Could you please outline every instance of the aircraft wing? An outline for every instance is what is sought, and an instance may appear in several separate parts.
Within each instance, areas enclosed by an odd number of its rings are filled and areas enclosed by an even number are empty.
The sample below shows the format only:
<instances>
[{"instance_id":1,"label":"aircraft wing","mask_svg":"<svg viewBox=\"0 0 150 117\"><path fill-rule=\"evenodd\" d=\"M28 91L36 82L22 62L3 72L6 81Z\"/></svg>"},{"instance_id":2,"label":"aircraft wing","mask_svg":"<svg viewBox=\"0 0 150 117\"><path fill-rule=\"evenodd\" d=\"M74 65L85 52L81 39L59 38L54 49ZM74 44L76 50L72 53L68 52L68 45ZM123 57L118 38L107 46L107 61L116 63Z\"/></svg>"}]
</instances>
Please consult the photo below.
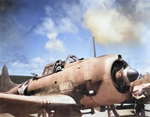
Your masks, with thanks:
<instances>
[{"instance_id":1,"label":"aircraft wing","mask_svg":"<svg viewBox=\"0 0 150 117\"><path fill-rule=\"evenodd\" d=\"M135 97L137 99L145 98L145 97L150 95L149 92L150 87L150 83L145 83L147 84L137 85L139 86L134 86L133 93L132 92L133 97ZM147 90L148 90L148 91L147 92ZM145 94L145 92L146 92L146 93Z\"/></svg>"},{"instance_id":2,"label":"aircraft wing","mask_svg":"<svg viewBox=\"0 0 150 117\"><path fill-rule=\"evenodd\" d=\"M18 95L10 94L0 93L0 113L9 113L15 116L26 116L30 114L37 113L40 115L46 113L50 113L51 110L54 110L65 107L71 108L70 107L76 108L80 108L80 105L77 105L73 98L69 97L71 96L56 94L57 95L41 96L28 96Z\"/></svg>"}]
</instances>

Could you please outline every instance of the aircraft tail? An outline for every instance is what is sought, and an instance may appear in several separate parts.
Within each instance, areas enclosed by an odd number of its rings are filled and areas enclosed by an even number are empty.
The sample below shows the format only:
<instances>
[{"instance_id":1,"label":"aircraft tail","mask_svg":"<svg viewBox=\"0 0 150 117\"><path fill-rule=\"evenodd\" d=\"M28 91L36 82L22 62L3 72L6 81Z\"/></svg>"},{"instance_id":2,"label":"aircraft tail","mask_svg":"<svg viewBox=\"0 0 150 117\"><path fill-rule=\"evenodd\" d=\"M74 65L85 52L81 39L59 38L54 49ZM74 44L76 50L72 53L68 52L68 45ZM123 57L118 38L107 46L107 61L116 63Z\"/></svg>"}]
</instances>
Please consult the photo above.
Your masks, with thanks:
<instances>
[{"instance_id":1,"label":"aircraft tail","mask_svg":"<svg viewBox=\"0 0 150 117\"><path fill-rule=\"evenodd\" d=\"M5 92L9 91L9 90L17 85L18 84L13 83L10 78L8 72L6 65L4 65L2 69L2 72L0 78L0 92Z\"/></svg>"}]
</instances>

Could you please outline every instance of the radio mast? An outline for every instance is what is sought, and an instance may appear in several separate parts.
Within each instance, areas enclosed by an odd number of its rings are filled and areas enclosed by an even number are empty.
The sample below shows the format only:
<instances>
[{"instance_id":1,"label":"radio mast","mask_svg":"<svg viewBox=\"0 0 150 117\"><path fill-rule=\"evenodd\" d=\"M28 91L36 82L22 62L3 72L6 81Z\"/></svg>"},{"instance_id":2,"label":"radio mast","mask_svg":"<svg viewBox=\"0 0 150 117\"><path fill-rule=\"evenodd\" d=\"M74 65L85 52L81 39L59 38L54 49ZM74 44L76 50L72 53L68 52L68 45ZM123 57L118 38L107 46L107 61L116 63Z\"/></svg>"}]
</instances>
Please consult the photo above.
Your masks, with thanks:
<instances>
[{"instance_id":1,"label":"radio mast","mask_svg":"<svg viewBox=\"0 0 150 117\"><path fill-rule=\"evenodd\" d=\"M95 44L95 40L93 36L93 47L94 53L94 57L96 57L96 51Z\"/></svg>"}]
</instances>

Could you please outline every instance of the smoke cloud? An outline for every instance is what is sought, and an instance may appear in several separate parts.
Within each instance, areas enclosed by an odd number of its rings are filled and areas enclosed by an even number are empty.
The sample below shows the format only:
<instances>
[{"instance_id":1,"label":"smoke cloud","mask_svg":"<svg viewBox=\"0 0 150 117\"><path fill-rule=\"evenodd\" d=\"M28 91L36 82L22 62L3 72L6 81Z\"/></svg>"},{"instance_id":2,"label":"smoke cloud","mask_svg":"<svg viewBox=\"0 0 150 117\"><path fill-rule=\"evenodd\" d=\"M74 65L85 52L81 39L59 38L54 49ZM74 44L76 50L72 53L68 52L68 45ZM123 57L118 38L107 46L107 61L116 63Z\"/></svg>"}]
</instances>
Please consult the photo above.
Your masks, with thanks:
<instances>
[{"instance_id":1,"label":"smoke cloud","mask_svg":"<svg viewBox=\"0 0 150 117\"><path fill-rule=\"evenodd\" d=\"M93 36L96 40L98 43L106 45L112 43L128 43L126 44L133 43L137 43L143 40L141 36L144 31L146 30L145 21L145 16L147 17L149 13L147 10L148 6L144 6L144 2L142 1L136 1L132 0L129 2L122 0L122 2L118 1L120 0L105 2L107 1L101 1L96 0L91 2L89 1L87 2L89 3L83 6L89 6L87 9L86 13L84 15L84 20L83 22L84 26L90 30ZM147 22L149 22L148 19Z\"/></svg>"},{"instance_id":2,"label":"smoke cloud","mask_svg":"<svg viewBox=\"0 0 150 117\"><path fill-rule=\"evenodd\" d=\"M138 38L138 31L136 29L135 25L126 17L120 14L120 13L113 9L114 10L108 10L106 9L100 12L97 10L91 10L87 11L85 15L85 19L84 22L86 26L91 32L94 37L98 42L102 44L113 43L118 43L124 41L130 41L134 39Z\"/></svg>"}]
</instances>

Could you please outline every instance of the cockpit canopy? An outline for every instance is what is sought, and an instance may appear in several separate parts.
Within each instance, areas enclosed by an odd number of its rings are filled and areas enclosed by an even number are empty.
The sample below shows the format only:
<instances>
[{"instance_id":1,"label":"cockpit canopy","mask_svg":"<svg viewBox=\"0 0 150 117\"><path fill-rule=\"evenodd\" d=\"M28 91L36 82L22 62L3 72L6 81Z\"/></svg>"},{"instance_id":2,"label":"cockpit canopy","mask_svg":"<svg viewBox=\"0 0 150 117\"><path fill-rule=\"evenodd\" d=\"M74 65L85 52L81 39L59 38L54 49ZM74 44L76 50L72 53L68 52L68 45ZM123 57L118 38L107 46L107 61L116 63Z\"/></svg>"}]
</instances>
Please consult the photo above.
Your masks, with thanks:
<instances>
[{"instance_id":1,"label":"cockpit canopy","mask_svg":"<svg viewBox=\"0 0 150 117\"><path fill-rule=\"evenodd\" d=\"M70 55L66 58L66 62L65 63L67 64L75 62L79 60L75 55Z\"/></svg>"},{"instance_id":2,"label":"cockpit canopy","mask_svg":"<svg viewBox=\"0 0 150 117\"><path fill-rule=\"evenodd\" d=\"M42 76L45 76L50 75L54 73L56 73L63 70L66 64L69 64L75 62L79 60L80 60L82 59L78 59L75 55L69 55L66 59L66 61L58 60L45 66Z\"/></svg>"},{"instance_id":3,"label":"cockpit canopy","mask_svg":"<svg viewBox=\"0 0 150 117\"><path fill-rule=\"evenodd\" d=\"M56 73L63 70L65 65L65 61L59 60L56 61L45 66L42 76L50 75L54 73Z\"/></svg>"}]
</instances>

